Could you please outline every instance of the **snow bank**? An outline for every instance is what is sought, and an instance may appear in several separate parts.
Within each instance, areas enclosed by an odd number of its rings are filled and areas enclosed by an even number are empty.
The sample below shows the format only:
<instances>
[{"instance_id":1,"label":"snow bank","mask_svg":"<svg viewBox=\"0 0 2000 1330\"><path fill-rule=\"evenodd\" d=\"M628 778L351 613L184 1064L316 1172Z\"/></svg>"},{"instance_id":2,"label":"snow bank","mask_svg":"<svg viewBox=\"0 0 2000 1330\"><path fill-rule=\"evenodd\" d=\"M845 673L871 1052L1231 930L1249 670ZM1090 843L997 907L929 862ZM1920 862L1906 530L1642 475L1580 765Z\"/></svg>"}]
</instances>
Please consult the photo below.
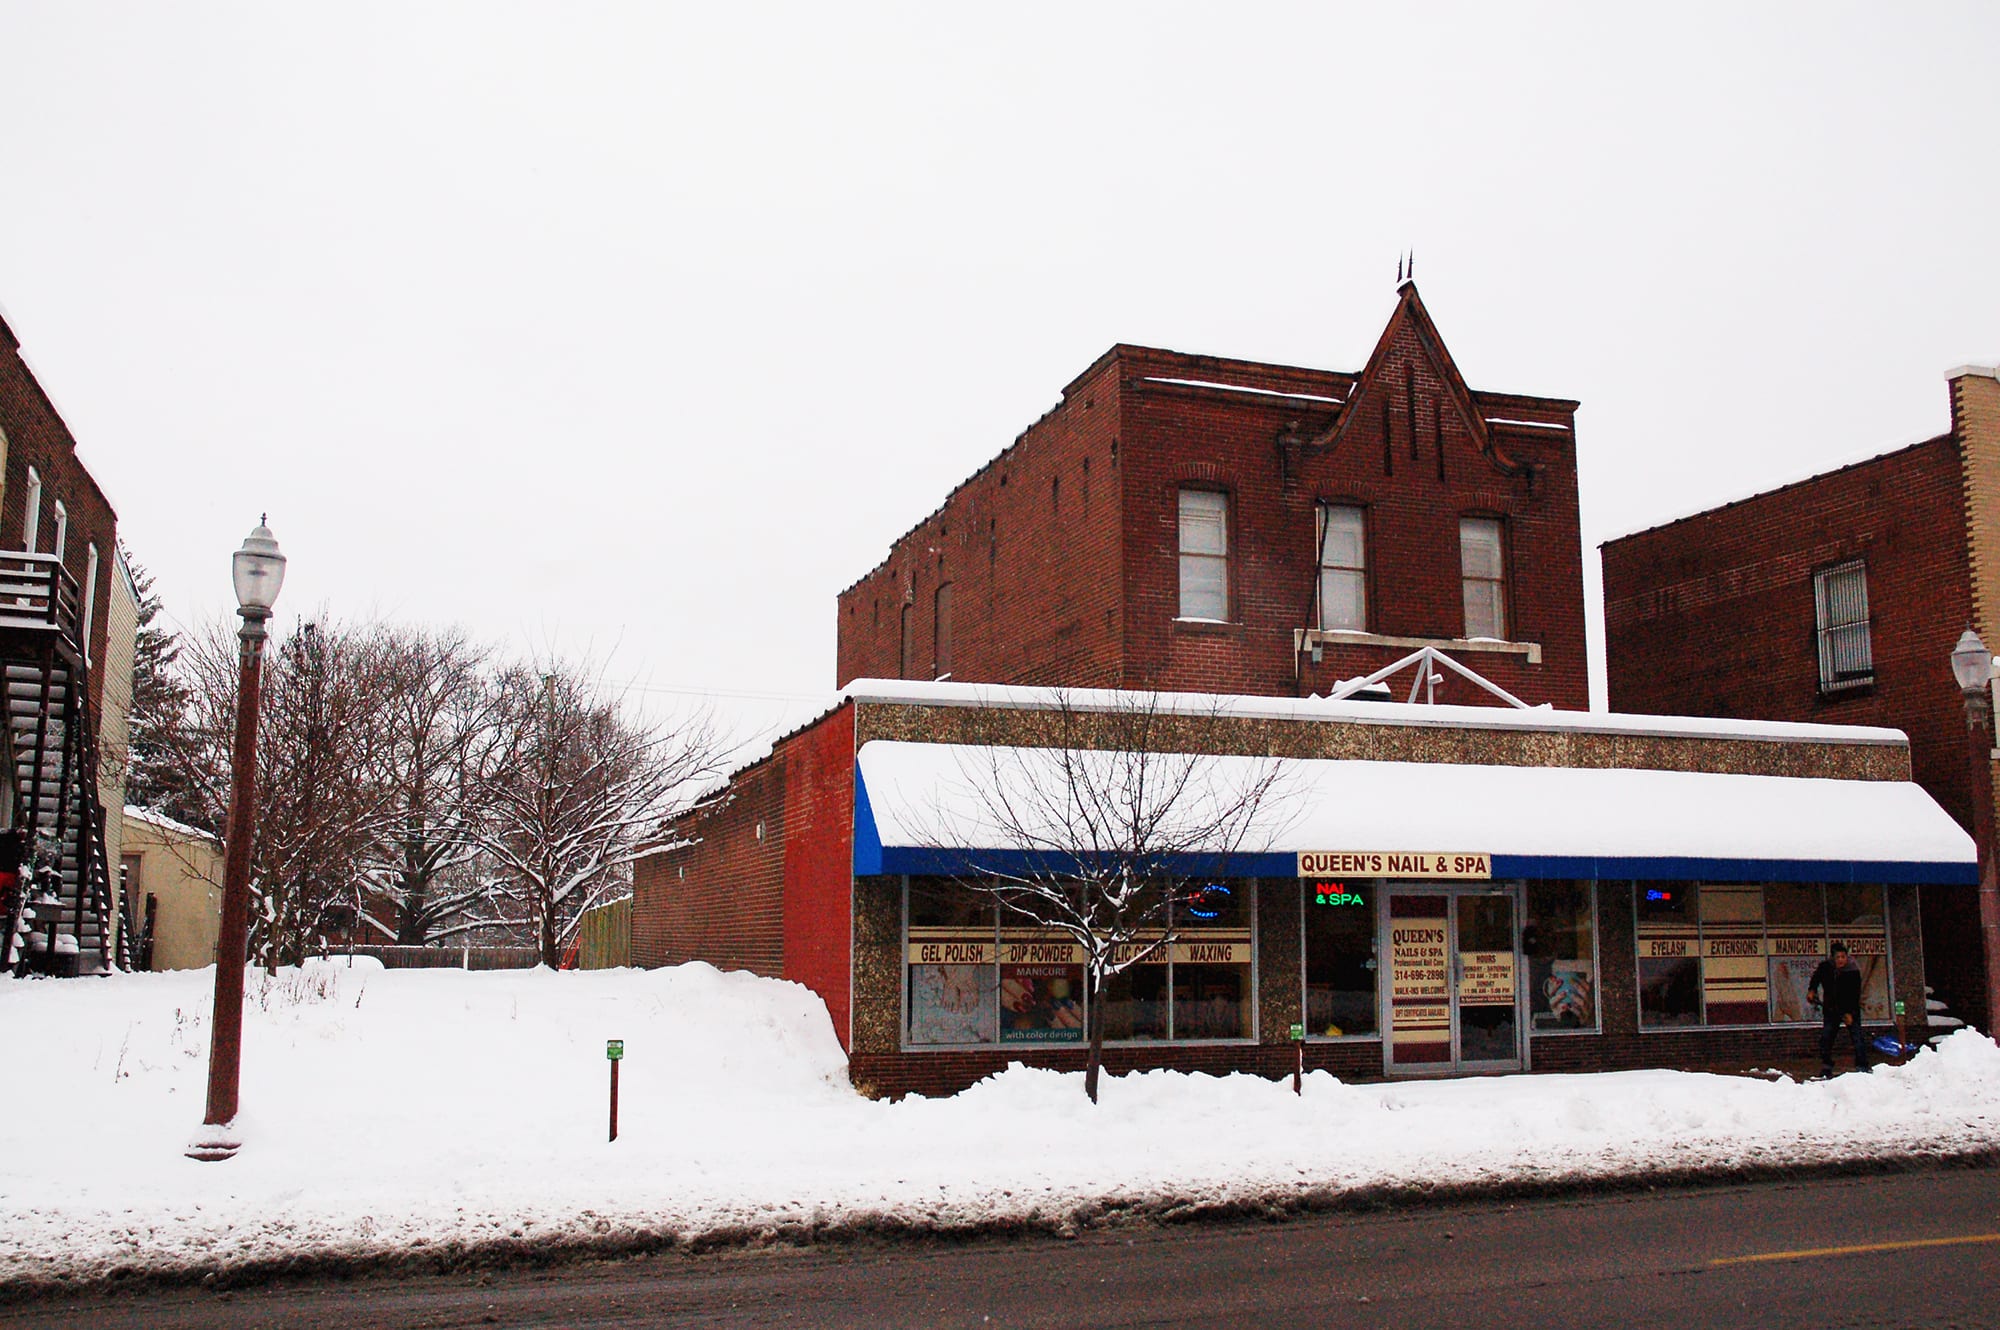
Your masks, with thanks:
<instances>
[{"instance_id":1,"label":"snow bank","mask_svg":"<svg viewBox=\"0 0 2000 1330\"><path fill-rule=\"evenodd\" d=\"M2000 1048L1964 1031L1901 1068L1814 1085L1653 1072L1349 1086L1315 1073L1298 1099L1283 1082L1162 1072L1107 1079L1100 1107L1087 1104L1076 1075L1016 1067L948 1100L871 1103L852 1092L824 1005L800 986L700 966L599 973L398 971L334 962L252 979L246 1009L242 1154L225 1164L197 1164L181 1154L203 1111L211 974L204 971L80 981L0 981L0 1047L14 1088L0 1130L0 1284L277 1265L292 1258L359 1261L497 1245L660 1243L862 1227L1062 1226L1107 1210L1331 1201L1347 1193L1607 1179L1642 1172L1751 1168L2000 1149ZM605 1141L606 1037L625 1040L620 1141Z\"/></svg>"}]
</instances>

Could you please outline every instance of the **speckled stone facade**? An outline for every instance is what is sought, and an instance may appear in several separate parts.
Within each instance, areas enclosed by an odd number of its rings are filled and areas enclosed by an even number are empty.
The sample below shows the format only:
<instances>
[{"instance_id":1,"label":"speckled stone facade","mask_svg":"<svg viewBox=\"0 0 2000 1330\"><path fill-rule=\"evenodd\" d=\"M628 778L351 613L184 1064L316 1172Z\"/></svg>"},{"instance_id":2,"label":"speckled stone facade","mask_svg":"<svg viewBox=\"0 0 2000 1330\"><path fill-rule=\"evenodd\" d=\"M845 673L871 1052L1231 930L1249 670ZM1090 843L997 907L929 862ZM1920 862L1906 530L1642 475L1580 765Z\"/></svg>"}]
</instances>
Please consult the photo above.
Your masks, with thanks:
<instances>
[{"instance_id":1,"label":"speckled stone facade","mask_svg":"<svg viewBox=\"0 0 2000 1330\"><path fill-rule=\"evenodd\" d=\"M1885 742L1784 742L1772 740L1574 730L1528 730L1342 721L1157 715L1149 720L1160 751L1281 757L1605 769L1625 768L1841 779L1902 781L1911 778L1907 745ZM863 703L857 713L857 746L876 739L913 742L1034 745L1050 743L1062 721L1060 713L1019 709ZM1077 745L1111 747L1110 734L1122 718L1074 716Z\"/></svg>"},{"instance_id":2,"label":"speckled stone facade","mask_svg":"<svg viewBox=\"0 0 2000 1330\"><path fill-rule=\"evenodd\" d=\"M1271 879L1259 881L1257 895L1257 963L1260 1043L1287 1044L1290 1025L1302 1020L1302 973L1300 885L1295 879Z\"/></svg>"},{"instance_id":3,"label":"speckled stone facade","mask_svg":"<svg viewBox=\"0 0 2000 1330\"><path fill-rule=\"evenodd\" d=\"M868 876L855 878L852 977L854 997L851 1058L897 1055L900 1047L902 966L901 943L903 881L899 876ZM865 1079L857 1072L856 1083Z\"/></svg>"}]
</instances>

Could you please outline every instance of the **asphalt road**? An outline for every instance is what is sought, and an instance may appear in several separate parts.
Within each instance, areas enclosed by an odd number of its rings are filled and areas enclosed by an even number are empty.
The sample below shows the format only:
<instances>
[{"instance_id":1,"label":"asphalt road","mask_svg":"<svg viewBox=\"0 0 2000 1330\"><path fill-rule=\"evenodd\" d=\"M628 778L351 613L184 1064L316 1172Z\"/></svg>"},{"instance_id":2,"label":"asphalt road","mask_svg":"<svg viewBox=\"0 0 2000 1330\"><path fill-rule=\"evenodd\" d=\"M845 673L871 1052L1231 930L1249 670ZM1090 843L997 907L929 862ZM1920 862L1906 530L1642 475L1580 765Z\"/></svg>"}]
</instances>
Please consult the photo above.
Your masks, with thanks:
<instances>
[{"instance_id":1,"label":"asphalt road","mask_svg":"<svg viewBox=\"0 0 2000 1330\"><path fill-rule=\"evenodd\" d=\"M928 1327L1441 1327L1815 1327L2000 1327L2000 1170L1991 1167L1689 1190L1101 1232L1075 1238L655 1256L538 1271L301 1282L227 1292L187 1289L0 1306L0 1326L82 1326L97 1330L353 1327L917 1326Z\"/></svg>"}]
</instances>

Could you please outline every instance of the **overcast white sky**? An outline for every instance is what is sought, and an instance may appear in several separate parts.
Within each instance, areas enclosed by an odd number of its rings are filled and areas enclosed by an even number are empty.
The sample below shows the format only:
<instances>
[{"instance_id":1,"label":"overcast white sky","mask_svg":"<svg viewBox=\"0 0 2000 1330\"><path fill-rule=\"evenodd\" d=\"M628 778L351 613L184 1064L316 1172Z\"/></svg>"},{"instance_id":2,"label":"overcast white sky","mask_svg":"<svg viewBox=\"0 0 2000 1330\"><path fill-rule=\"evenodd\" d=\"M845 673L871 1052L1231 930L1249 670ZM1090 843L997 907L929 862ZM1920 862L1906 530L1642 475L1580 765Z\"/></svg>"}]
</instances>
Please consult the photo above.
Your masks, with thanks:
<instances>
[{"instance_id":1,"label":"overcast white sky","mask_svg":"<svg viewBox=\"0 0 2000 1330\"><path fill-rule=\"evenodd\" d=\"M1578 398L1585 542L1597 541L1945 430L1945 369L2000 360L2000 6L1712 6L953 6L89 4L0 0L0 302L176 619L191 623L231 608L226 557L265 509L292 563L280 611L452 621L522 649L591 650L648 687L801 696L833 685L835 593L1054 401L1063 385L1113 342L1358 370L1392 307L1396 254L1414 247L1424 295L1472 386Z\"/></svg>"}]
</instances>

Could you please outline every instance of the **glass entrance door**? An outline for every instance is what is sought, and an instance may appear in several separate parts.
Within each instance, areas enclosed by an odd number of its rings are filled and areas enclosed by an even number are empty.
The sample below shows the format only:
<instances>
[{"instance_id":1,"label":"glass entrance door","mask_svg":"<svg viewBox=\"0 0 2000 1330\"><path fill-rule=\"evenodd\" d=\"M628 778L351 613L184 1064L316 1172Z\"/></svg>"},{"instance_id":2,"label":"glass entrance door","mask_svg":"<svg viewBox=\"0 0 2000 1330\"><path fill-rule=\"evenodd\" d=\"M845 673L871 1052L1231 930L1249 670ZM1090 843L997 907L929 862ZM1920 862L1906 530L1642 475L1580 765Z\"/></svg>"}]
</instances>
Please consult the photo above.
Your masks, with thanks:
<instances>
[{"instance_id":1,"label":"glass entrance door","mask_svg":"<svg viewBox=\"0 0 2000 1330\"><path fill-rule=\"evenodd\" d=\"M1519 904L1514 891L1424 888L1388 892L1383 925L1388 934L1385 1006L1390 1016L1384 1063L1390 1073L1445 1073L1519 1070L1522 1064L1518 948Z\"/></svg>"},{"instance_id":2,"label":"glass entrance door","mask_svg":"<svg viewBox=\"0 0 2000 1330\"><path fill-rule=\"evenodd\" d=\"M1454 897L1456 946L1455 987L1455 1047L1458 1069L1468 1071L1518 1070L1521 1064L1517 967L1516 897L1510 894L1464 894Z\"/></svg>"}]
</instances>

